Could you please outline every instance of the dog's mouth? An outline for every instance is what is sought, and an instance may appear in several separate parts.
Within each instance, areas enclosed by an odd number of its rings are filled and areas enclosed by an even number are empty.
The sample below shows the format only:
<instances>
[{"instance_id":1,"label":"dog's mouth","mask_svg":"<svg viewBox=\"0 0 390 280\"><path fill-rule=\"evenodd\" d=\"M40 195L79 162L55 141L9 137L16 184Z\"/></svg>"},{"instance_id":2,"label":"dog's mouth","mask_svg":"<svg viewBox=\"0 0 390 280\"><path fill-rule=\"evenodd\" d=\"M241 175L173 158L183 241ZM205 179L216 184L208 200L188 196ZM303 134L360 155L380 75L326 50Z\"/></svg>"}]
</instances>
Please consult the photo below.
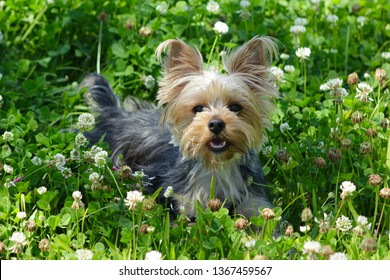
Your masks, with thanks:
<instances>
[{"instance_id":1,"label":"dog's mouth","mask_svg":"<svg viewBox=\"0 0 390 280\"><path fill-rule=\"evenodd\" d=\"M228 147L228 143L224 140L216 138L209 142L209 146L210 150L217 153L225 151Z\"/></svg>"}]
</instances>

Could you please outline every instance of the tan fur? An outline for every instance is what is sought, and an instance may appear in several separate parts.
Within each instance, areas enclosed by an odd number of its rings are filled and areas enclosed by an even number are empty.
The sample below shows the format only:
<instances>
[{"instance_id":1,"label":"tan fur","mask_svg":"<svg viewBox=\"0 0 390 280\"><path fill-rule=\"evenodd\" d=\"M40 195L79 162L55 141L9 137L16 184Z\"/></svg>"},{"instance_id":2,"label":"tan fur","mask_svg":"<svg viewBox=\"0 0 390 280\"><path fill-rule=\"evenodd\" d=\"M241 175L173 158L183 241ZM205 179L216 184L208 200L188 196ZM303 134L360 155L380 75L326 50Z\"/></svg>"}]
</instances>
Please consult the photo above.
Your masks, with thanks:
<instances>
[{"instance_id":1,"label":"tan fur","mask_svg":"<svg viewBox=\"0 0 390 280\"><path fill-rule=\"evenodd\" d=\"M270 80L270 76L268 71L270 58L276 53L276 45L270 37L255 37L228 55L223 60L227 74L223 74L204 70L202 57L199 51L179 40L169 40L160 44L156 52L158 58L161 62L163 53L167 49L167 53L164 63L164 70L163 77L159 84L158 105L163 108L161 120L163 124L171 126L174 139L174 143L178 144L181 152L185 158L192 158L199 160L212 169L218 168L225 163L236 159L252 150L258 151L266 137L264 128L271 128L270 115L274 109L272 99L278 96ZM218 153L209 150L209 143L217 136L209 130L208 125L210 120L220 118L226 125L225 129L220 133L218 137L228 143L228 150ZM238 113L229 110L229 105L238 104L242 106L242 110ZM204 111L194 114L193 108L199 105L204 106Z\"/></svg>"}]
</instances>

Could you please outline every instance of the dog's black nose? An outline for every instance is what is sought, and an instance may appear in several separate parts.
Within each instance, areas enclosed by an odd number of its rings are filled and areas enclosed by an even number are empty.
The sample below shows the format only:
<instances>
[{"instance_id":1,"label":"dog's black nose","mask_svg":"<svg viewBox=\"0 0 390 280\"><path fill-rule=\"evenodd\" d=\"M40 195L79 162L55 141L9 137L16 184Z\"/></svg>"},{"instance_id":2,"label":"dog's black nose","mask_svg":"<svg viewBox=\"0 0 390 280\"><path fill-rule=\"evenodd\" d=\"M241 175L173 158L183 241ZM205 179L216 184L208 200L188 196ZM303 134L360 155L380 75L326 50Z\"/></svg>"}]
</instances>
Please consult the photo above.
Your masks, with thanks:
<instances>
[{"instance_id":1,"label":"dog's black nose","mask_svg":"<svg viewBox=\"0 0 390 280\"><path fill-rule=\"evenodd\" d=\"M216 134L220 133L225 128L225 124L222 120L218 119L213 119L209 121L208 126L210 131Z\"/></svg>"}]
</instances>

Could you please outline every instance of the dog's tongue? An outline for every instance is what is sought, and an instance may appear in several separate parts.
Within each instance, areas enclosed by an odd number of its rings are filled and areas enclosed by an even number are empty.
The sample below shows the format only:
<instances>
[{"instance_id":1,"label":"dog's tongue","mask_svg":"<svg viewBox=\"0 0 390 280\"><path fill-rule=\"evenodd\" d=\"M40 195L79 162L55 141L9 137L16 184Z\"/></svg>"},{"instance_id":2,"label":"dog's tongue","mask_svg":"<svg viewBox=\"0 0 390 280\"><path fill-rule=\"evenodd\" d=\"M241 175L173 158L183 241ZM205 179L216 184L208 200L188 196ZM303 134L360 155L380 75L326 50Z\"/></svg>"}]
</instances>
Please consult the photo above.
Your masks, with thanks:
<instances>
[{"instance_id":1,"label":"dog's tongue","mask_svg":"<svg viewBox=\"0 0 390 280\"><path fill-rule=\"evenodd\" d=\"M225 147L226 143L226 141L218 139L215 139L211 141L210 144L213 149L220 149Z\"/></svg>"}]
</instances>

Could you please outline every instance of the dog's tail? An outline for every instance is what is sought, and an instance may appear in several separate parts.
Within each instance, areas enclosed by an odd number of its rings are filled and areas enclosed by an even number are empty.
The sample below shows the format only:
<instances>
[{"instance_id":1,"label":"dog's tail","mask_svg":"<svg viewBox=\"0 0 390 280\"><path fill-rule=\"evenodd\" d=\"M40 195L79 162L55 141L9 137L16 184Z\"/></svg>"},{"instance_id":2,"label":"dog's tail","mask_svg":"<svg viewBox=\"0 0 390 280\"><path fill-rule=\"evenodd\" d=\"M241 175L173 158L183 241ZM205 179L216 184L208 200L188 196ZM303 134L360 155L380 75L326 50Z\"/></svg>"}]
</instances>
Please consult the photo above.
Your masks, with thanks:
<instances>
[{"instance_id":1,"label":"dog's tail","mask_svg":"<svg viewBox=\"0 0 390 280\"><path fill-rule=\"evenodd\" d=\"M129 112L133 112L142 109L154 109L155 107L150 103L143 101L137 99L129 96L124 100L123 105L123 109L120 105L120 102L117 96L114 94L112 89L106 79L102 76L96 73L92 73L87 76L80 85L80 89L87 88L87 92L84 96L86 102L91 108L95 112L99 115L109 114L110 117L117 116L126 116Z\"/></svg>"},{"instance_id":2,"label":"dog's tail","mask_svg":"<svg viewBox=\"0 0 390 280\"><path fill-rule=\"evenodd\" d=\"M109 113L112 116L118 114L120 115L123 114L119 101L118 97L114 94L109 84L105 78L98 74L93 73L88 75L83 81L80 86L81 89L86 88L88 89L84 96L86 102L91 108L95 112L99 115L104 115Z\"/></svg>"}]
</instances>

